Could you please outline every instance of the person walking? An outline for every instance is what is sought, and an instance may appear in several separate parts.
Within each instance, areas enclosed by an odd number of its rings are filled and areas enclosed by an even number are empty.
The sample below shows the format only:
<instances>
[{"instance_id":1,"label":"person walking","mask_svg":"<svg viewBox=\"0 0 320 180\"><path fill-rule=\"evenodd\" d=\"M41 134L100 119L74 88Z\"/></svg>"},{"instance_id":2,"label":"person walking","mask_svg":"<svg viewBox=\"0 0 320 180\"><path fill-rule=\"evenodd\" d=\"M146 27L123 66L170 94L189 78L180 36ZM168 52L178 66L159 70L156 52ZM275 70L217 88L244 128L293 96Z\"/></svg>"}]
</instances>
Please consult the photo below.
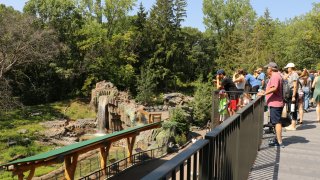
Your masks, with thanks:
<instances>
[{"instance_id":1,"label":"person walking","mask_svg":"<svg viewBox=\"0 0 320 180\"><path fill-rule=\"evenodd\" d=\"M320 123L320 81L319 76L316 76L314 80L312 86L314 89L313 96L314 102L316 105L316 106L317 122ZM318 74L320 73L320 72L319 70Z\"/></svg>"},{"instance_id":2,"label":"person walking","mask_svg":"<svg viewBox=\"0 0 320 180\"><path fill-rule=\"evenodd\" d=\"M267 74L269 78L269 80L266 86L266 91L262 90L256 95L261 96L265 96L266 98L266 102L269 108L270 112L270 119L271 123L275 125L276 137L275 141L270 143L269 145L272 146L277 146L284 147L283 143L282 142L282 125L280 121L283 108L284 105L283 98L282 84L283 80L281 75L278 71L278 67L276 63L274 62L270 62L269 64L264 67L267 68Z\"/></svg>"},{"instance_id":3,"label":"person walking","mask_svg":"<svg viewBox=\"0 0 320 180\"><path fill-rule=\"evenodd\" d=\"M300 84L302 85L303 99L303 110L304 112L308 112L309 106L310 91L311 92L312 81L307 70L308 69L304 69L301 75L300 76ZM300 117L300 122L302 122L302 120Z\"/></svg>"}]
</instances>

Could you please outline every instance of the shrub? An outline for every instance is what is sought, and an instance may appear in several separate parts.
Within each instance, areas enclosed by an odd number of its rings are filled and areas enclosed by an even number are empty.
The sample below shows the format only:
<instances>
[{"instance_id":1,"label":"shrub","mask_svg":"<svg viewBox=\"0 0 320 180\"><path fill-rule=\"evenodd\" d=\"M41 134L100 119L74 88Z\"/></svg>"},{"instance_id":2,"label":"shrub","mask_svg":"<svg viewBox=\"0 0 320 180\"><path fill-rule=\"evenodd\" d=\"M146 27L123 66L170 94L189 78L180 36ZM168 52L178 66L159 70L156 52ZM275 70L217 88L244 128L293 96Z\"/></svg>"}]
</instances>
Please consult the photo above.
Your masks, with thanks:
<instances>
[{"instance_id":1,"label":"shrub","mask_svg":"<svg viewBox=\"0 0 320 180\"><path fill-rule=\"evenodd\" d=\"M197 125L205 125L208 120L208 118L209 120L211 115L212 99L212 95L213 87L210 82L208 82L204 83L200 81L202 80L198 80L196 84L196 90L194 94L194 98L192 102L193 111L194 119L195 121L193 122Z\"/></svg>"},{"instance_id":2,"label":"shrub","mask_svg":"<svg viewBox=\"0 0 320 180\"><path fill-rule=\"evenodd\" d=\"M176 131L179 135L186 134L190 131L189 130L190 122L188 122L188 116L186 112L180 107L176 107L175 109L170 110L170 119L168 119L172 122L176 122Z\"/></svg>"},{"instance_id":3,"label":"shrub","mask_svg":"<svg viewBox=\"0 0 320 180\"><path fill-rule=\"evenodd\" d=\"M180 134L182 135L176 135L175 138L175 142L180 145L180 146L185 144L187 141L186 135L184 134Z\"/></svg>"}]
</instances>

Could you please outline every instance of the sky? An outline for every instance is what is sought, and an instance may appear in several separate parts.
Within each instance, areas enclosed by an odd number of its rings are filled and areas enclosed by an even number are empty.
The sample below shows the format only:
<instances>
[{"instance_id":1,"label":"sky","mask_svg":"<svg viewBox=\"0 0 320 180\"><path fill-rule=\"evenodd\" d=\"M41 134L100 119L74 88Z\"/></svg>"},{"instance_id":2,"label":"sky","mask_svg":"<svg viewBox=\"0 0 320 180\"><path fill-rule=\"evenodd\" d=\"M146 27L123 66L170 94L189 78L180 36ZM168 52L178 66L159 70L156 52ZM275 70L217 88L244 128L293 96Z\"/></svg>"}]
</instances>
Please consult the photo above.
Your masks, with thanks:
<instances>
[{"instance_id":1,"label":"sky","mask_svg":"<svg viewBox=\"0 0 320 180\"><path fill-rule=\"evenodd\" d=\"M281 22L296 16L302 15L308 12L312 9L312 3L320 3L320 0L251 0L251 4L258 16L262 16L266 8L268 8L272 18L274 19L278 18ZM182 24L182 26L188 26L197 28L202 31L204 31L205 27L203 23L202 0L187 0L188 5L187 8L187 16L185 20ZM22 11L23 7L27 0L0 0L0 3L10 6L17 10ZM137 0L137 4L132 13L133 15L137 10L139 5L141 1L143 5L148 11L157 0Z\"/></svg>"}]
</instances>

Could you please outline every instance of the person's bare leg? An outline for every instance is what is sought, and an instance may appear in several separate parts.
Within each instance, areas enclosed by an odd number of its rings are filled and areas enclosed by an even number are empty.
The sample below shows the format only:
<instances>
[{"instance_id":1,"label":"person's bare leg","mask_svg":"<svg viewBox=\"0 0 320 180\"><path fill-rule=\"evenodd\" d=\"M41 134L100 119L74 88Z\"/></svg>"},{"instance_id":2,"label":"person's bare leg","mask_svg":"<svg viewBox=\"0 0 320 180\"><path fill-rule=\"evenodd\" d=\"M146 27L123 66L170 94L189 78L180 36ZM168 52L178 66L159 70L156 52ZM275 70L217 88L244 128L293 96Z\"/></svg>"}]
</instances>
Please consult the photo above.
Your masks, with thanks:
<instances>
[{"instance_id":1,"label":"person's bare leg","mask_svg":"<svg viewBox=\"0 0 320 180\"><path fill-rule=\"evenodd\" d=\"M275 125L276 133L277 140L280 145L282 142L282 125L283 124L279 123Z\"/></svg>"},{"instance_id":2,"label":"person's bare leg","mask_svg":"<svg viewBox=\"0 0 320 180\"><path fill-rule=\"evenodd\" d=\"M299 123L302 123L304 114L303 107L303 103L301 99L301 103L299 100L299 106L298 104L299 112L299 120L300 118Z\"/></svg>"},{"instance_id":3,"label":"person's bare leg","mask_svg":"<svg viewBox=\"0 0 320 180\"><path fill-rule=\"evenodd\" d=\"M316 111L317 117L318 122L320 122L320 102L318 102L316 107Z\"/></svg>"},{"instance_id":4,"label":"person's bare leg","mask_svg":"<svg viewBox=\"0 0 320 180\"><path fill-rule=\"evenodd\" d=\"M292 128L296 128L296 124L297 120L292 120L291 126Z\"/></svg>"}]
</instances>

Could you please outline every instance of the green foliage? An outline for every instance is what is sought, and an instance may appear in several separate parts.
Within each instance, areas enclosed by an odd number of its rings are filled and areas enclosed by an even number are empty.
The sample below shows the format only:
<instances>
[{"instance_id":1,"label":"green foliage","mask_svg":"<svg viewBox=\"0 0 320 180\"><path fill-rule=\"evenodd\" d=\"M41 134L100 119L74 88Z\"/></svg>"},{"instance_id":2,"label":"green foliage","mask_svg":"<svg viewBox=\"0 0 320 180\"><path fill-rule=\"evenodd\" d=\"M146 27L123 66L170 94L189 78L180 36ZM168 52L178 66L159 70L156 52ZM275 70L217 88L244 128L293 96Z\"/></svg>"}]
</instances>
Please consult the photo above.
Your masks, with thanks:
<instances>
[{"instance_id":1,"label":"green foliage","mask_svg":"<svg viewBox=\"0 0 320 180\"><path fill-rule=\"evenodd\" d=\"M176 124L176 130L177 134L181 135L183 134L187 134L189 131L190 123L188 119L186 111L180 107L177 107L169 111L170 114L170 118L169 121L177 123Z\"/></svg>"},{"instance_id":2,"label":"green foliage","mask_svg":"<svg viewBox=\"0 0 320 180\"><path fill-rule=\"evenodd\" d=\"M185 134L180 134L182 135L176 135L174 138L176 143L180 145L180 146L186 144L187 140L187 139Z\"/></svg>"},{"instance_id":3,"label":"green foliage","mask_svg":"<svg viewBox=\"0 0 320 180\"><path fill-rule=\"evenodd\" d=\"M194 119L194 123L197 125L205 125L207 121L211 118L212 96L213 87L210 82L202 82L201 78L200 80L197 81L196 86L196 90L194 94L194 98L192 102L193 111Z\"/></svg>"},{"instance_id":4,"label":"green foliage","mask_svg":"<svg viewBox=\"0 0 320 180\"><path fill-rule=\"evenodd\" d=\"M137 88L138 92L136 99L140 102L144 104L150 104L153 102L153 98L155 95L154 91L155 93L156 84L154 75L151 69L147 68L142 68L141 70L141 74L139 77L137 84L138 84Z\"/></svg>"}]
</instances>

